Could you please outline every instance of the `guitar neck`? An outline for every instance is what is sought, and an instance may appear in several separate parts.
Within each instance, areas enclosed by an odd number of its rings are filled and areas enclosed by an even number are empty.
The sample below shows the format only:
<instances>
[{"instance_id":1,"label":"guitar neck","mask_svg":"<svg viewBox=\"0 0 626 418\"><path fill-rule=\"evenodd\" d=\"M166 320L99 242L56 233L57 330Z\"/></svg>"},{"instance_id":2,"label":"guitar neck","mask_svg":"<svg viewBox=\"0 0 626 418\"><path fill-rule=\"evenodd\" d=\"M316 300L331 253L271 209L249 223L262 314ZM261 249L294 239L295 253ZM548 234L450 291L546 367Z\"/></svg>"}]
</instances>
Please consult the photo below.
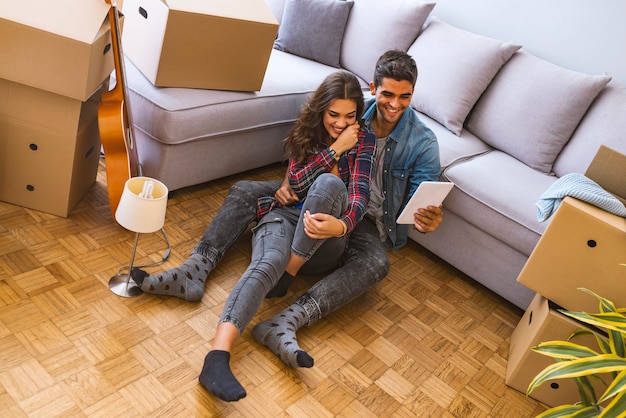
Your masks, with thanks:
<instances>
[{"instance_id":1,"label":"guitar neck","mask_svg":"<svg viewBox=\"0 0 626 418\"><path fill-rule=\"evenodd\" d=\"M111 93L123 102L124 116L126 120L127 139L127 144L129 155L131 161L132 171L137 175L141 175L141 169L138 160L137 152L134 135L134 126L127 87L126 75L121 36L120 14L115 0L106 0L111 6L109 13L109 17L111 28L111 34L114 62L116 83Z\"/></svg>"},{"instance_id":2,"label":"guitar neck","mask_svg":"<svg viewBox=\"0 0 626 418\"><path fill-rule=\"evenodd\" d=\"M110 19L112 28L111 29L112 44L115 66L115 72L116 84L113 90L117 90L124 103L128 104L128 97L125 66L121 37L121 27L118 8L115 0L111 0L111 8L112 18ZM132 119L130 116L130 106L126 105L126 110L129 124L132 128Z\"/></svg>"}]
</instances>

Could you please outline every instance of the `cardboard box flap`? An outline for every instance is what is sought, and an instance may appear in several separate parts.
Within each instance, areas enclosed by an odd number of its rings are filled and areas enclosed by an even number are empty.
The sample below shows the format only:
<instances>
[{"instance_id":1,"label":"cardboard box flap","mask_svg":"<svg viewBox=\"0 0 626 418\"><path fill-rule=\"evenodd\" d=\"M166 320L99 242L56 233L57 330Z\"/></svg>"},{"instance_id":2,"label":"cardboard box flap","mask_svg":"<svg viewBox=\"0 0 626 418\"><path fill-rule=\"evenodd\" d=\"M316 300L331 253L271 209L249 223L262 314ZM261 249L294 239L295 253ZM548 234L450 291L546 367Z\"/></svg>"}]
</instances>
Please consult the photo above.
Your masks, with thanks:
<instances>
[{"instance_id":1,"label":"cardboard box flap","mask_svg":"<svg viewBox=\"0 0 626 418\"><path fill-rule=\"evenodd\" d=\"M12 21L83 42L90 43L94 40L103 23L107 17L110 6L103 0L56 0L52 1L30 0L20 0L18 1L4 1L0 10L0 17Z\"/></svg>"},{"instance_id":2,"label":"cardboard box flap","mask_svg":"<svg viewBox=\"0 0 626 418\"><path fill-rule=\"evenodd\" d=\"M277 20L271 12L269 8L249 8L249 2L240 0L164 0L170 10L175 10L214 16L229 17L233 17L239 19L248 20L272 24L278 24Z\"/></svg>"},{"instance_id":3,"label":"cardboard box flap","mask_svg":"<svg viewBox=\"0 0 626 418\"><path fill-rule=\"evenodd\" d=\"M601 145L590 165L585 173L586 176L600 185L607 191L619 199L622 203L626 204L626 183L621 175L626 171L626 156L608 147Z\"/></svg>"}]
</instances>

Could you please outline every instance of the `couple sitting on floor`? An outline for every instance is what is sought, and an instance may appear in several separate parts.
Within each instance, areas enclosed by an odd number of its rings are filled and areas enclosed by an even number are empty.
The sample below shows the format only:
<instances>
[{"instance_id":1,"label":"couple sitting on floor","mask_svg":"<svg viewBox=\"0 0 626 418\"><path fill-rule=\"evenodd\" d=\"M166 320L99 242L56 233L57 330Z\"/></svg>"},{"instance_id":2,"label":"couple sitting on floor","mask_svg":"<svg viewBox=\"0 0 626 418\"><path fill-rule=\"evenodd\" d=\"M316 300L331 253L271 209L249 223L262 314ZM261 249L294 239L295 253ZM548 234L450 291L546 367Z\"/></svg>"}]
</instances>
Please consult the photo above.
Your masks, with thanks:
<instances>
[{"instance_id":1,"label":"couple sitting on floor","mask_svg":"<svg viewBox=\"0 0 626 418\"><path fill-rule=\"evenodd\" d=\"M296 333L303 325L309 325L355 299L384 278L390 268L385 250L401 248L408 240L408 225L399 225L394 221L421 182L438 180L440 170L439 151L435 134L421 122L410 104L417 76L417 65L407 53L393 50L385 53L378 60L370 87L373 98L365 102L358 79L348 72L339 71L327 76L302 110L294 127L284 142L289 163L284 181L240 181L234 184L220 209L187 260L178 267L153 275L135 268L131 275L145 293L174 296L195 302L202 298L207 278L223 256L252 222L258 222L253 229L251 263L226 300L212 348L206 357L198 380L211 393L225 401L237 401L247 394L230 370L230 353L235 342L255 315L264 298L283 296L300 269L309 273L328 273L281 313L256 325L252 331L253 337L291 367L313 367L314 359L298 345ZM423 233L434 231L442 222L442 208L430 206L414 214L414 228Z\"/></svg>"}]
</instances>

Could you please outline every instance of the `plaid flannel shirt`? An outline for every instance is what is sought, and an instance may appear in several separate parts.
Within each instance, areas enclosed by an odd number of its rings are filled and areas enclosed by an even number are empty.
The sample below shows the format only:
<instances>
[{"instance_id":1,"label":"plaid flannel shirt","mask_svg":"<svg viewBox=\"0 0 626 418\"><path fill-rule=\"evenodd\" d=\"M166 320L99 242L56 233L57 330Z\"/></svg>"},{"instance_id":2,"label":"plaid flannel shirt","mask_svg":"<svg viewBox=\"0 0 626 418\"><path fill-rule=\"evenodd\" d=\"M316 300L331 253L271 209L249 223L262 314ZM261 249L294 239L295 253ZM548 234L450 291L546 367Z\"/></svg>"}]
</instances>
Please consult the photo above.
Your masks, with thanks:
<instances>
[{"instance_id":1,"label":"plaid flannel shirt","mask_svg":"<svg viewBox=\"0 0 626 418\"><path fill-rule=\"evenodd\" d=\"M356 225L363 217L369 202L370 190L370 181L374 167L374 156L376 148L376 142L375 135L370 131L361 129L357 144L349 151L341 155L338 162L329 154L329 148L324 148L311 155L305 163L298 163L293 159L289 161L288 172L288 178L290 185L299 198L301 202L305 199L309 189L317 177L321 174L330 172L335 164L338 164L339 176L348 189L348 207L346 212L340 219L346 223L348 234L352 231ZM281 205L271 196L259 198L257 213L257 219L259 220L272 209Z\"/></svg>"}]
</instances>

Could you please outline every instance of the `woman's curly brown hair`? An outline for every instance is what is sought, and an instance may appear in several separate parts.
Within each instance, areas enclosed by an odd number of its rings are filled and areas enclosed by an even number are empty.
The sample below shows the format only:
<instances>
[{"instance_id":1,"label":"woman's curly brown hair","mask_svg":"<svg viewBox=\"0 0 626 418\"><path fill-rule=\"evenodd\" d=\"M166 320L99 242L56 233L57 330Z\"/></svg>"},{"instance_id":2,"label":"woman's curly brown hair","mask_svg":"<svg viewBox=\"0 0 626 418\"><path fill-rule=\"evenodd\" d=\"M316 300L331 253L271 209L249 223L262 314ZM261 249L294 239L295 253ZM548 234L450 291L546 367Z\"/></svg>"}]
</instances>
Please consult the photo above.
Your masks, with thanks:
<instances>
[{"instance_id":1,"label":"woman's curly brown hair","mask_svg":"<svg viewBox=\"0 0 626 418\"><path fill-rule=\"evenodd\" d=\"M340 99L354 100L357 106L357 120L362 126L361 119L364 109L363 90L356 76L348 72L341 71L330 74L318 87L301 111L293 129L283 141L287 158L292 158L299 162L304 162L312 153L325 148L331 144L332 140L323 125L324 114L334 101Z\"/></svg>"}]
</instances>

